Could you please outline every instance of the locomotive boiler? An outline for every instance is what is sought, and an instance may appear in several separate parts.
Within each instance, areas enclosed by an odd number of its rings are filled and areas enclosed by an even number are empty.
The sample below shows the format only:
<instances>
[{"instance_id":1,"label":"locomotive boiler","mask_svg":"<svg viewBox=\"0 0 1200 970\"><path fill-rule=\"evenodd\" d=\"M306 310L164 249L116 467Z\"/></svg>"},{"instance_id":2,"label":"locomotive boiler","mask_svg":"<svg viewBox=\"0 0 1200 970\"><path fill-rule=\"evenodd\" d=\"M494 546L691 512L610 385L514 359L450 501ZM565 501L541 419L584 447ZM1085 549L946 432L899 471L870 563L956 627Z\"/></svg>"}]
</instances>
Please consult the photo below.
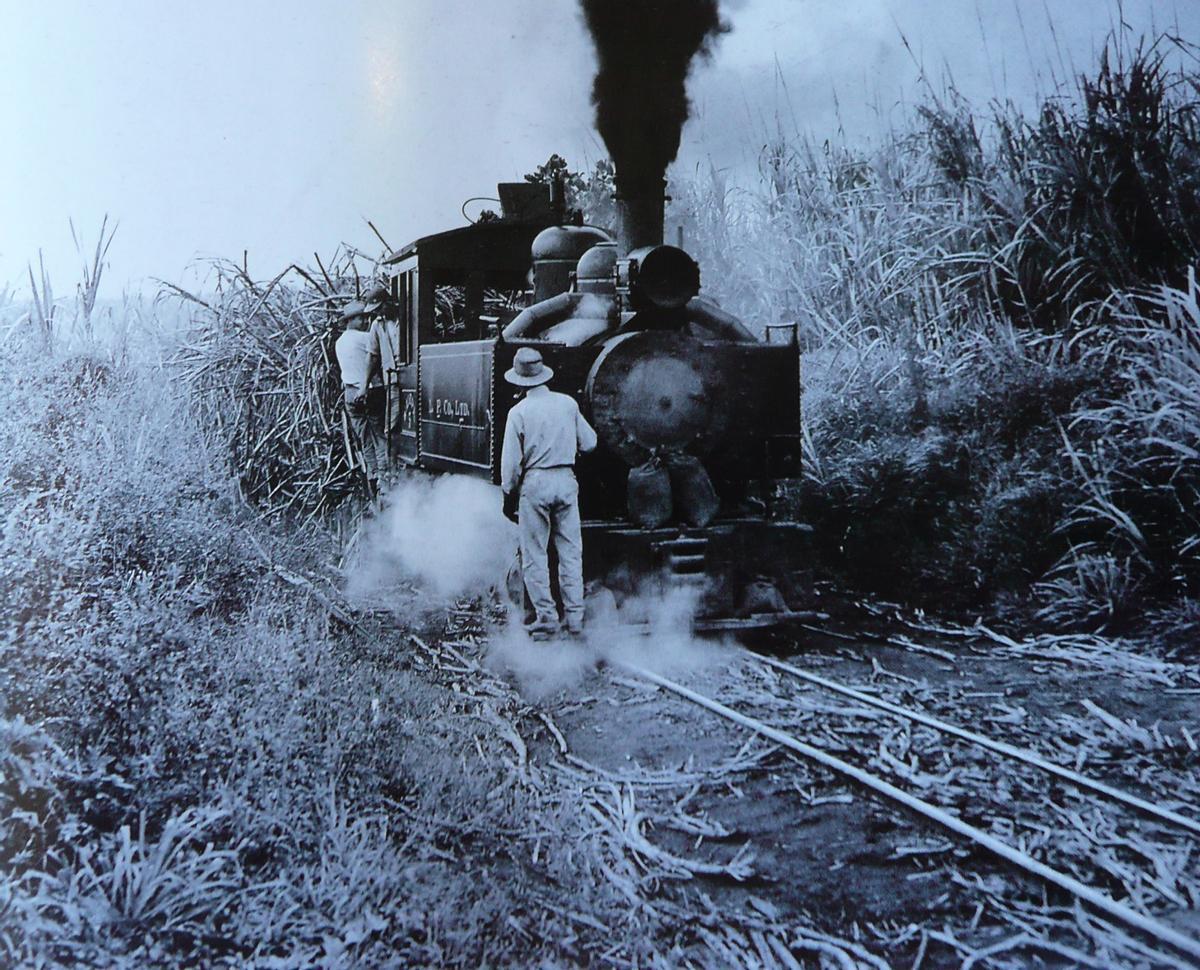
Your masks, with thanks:
<instances>
[{"instance_id":1,"label":"locomotive boiler","mask_svg":"<svg viewBox=\"0 0 1200 970\"><path fill-rule=\"evenodd\" d=\"M795 328L771 328L764 340L701 294L701 268L682 248L662 244L662 185L651 192L619 192L620 237L567 220L548 186L510 183L499 187L503 216L415 240L386 259L396 311L384 327L383 368L387 376L389 445L395 462L436 472L466 474L497 484L505 420L517 397L502 376L520 346L536 347L556 373L553 388L574 396L601 440L595 452L580 457L578 468L586 576L593 593L619 602L650 583L689 587L697 597L697 626L711 628L769 625L789 617L803 526L771 508L776 483L800 473L800 370Z\"/></svg>"}]
</instances>

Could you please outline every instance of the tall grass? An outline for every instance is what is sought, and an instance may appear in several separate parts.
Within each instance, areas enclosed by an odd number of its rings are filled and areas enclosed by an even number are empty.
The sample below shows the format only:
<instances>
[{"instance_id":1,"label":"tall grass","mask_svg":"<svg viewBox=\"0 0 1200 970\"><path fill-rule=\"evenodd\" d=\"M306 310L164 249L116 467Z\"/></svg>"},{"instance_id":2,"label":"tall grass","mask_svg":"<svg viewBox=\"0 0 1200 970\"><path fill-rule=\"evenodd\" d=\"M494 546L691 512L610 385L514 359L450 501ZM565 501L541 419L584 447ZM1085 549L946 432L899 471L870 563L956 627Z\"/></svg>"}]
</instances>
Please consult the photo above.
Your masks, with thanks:
<instances>
[{"instance_id":1,"label":"tall grass","mask_svg":"<svg viewBox=\"0 0 1200 970\"><path fill-rule=\"evenodd\" d=\"M671 937L675 929L638 911L603 877L616 849L589 825L575 793L518 779L498 749L507 742L480 731L460 692L414 671L403 617L388 625L333 615L327 607L341 579L329 562L334 543L318 518L263 517L229 476L227 434L206 426L191 389L161 357L54 332L48 346L27 319L0 348L0 935L0 964L7 966L471 966L584 959L616 945L638 962L649 957L655 931ZM533 902L536 894L570 903L595 925L580 927ZM509 700L488 694L493 719ZM548 864L547 845L569 847Z\"/></svg>"},{"instance_id":2,"label":"tall grass","mask_svg":"<svg viewBox=\"0 0 1200 970\"><path fill-rule=\"evenodd\" d=\"M675 212L701 262L705 289L727 307L760 324L797 321L804 347L806 476L800 503L815 527L815 549L824 567L853 585L934 607L972 609L1033 603L1041 621L1067 627L1120 628L1150 609L1197 596L1197 444L1195 268L1200 257L1200 72L1188 49L1118 35L1076 87L1057 90L1031 118L1002 103L980 114L954 92L929 97L903 130L868 150L774 136L762 151L757 185L731 187L714 171L676 188Z\"/></svg>"},{"instance_id":3,"label":"tall grass","mask_svg":"<svg viewBox=\"0 0 1200 970\"><path fill-rule=\"evenodd\" d=\"M361 287L352 253L340 250L327 271L323 263L311 273L291 266L268 282L255 281L243 267L227 261L214 261L207 293L197 295L174 288L192 317L174 354L176 378L186 383L207 427L212 428L227 450L226 460L246 499L265 509L314 516L331 511L349 494L354 484L340 419L341 389L332 349L341 308Z\"/></svg>"},{"instance_id":4,"label":"tall grass","mask_svg":"<svg viewBox=\"0 0 1200 970\"><path fill-rule=\"evenodd\" d=\"M690 216L685 232L703 268L703 283L732 311L761 322L798 321L806 348L864 347L880 336L892 334L899 320L921 325L935 336L967 312L969 298L984 261L977 247L981 240L972 198L947 190L925 145L910 136L872 157L860 157L847 148L818 151L811 145L776 141L765 150L758 193L731 189L716 171L687 187L679 203Z\"/></svg>"}]
</instances>

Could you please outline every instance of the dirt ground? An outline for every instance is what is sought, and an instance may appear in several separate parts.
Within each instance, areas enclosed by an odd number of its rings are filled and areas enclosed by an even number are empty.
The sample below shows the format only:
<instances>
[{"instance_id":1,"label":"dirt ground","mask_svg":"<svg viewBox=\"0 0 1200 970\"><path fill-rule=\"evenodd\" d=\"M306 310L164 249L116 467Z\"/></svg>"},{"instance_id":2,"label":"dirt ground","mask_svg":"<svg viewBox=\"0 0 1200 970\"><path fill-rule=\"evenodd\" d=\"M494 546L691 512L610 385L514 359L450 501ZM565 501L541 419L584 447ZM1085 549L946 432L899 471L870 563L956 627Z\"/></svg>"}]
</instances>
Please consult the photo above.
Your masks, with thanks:
<instances>
[{"instance_id":1,"label":"dirt ground","mask_svg":"<svg viewBox=\"0 0 1200 970\"><path fill-rule=\"evenodd\" d=\"M807 920L829 933L860 942L895 966L959 966L965 956L1025 932L1048 943L1013 946L996 957L1010 965L1076 966L1089 951L1098 965L1155 965L1154 943L1112 945L1107 924L1073 913L1072 901L971 844L673 694L642 682L620 665L623 659L647 666L874 772L1185 932L1199 933L1200 871L1189 836L1066 787L1050 776L764 669L735 643L682 645L649 637L617 644L597 633L588 644L519 644L502 632L488 646L491 667L522 687L561 734L566 752L548 728L531 738L530 756L602 777L629 795L653 849L712 871L681 871L672 892L698 911L727 907ZM1012 743L1197 818L1200 791L1200 672L1195 665L1149 661L1121 646L1058 640L1018 645L995 639L876 628L864 637L797 630L756 646L822 676ZM1138 867L1155 871L1157 887L1134 873ZM594 671L591 663L602 654L611 661Z\"/></svg>"}]
</instances>

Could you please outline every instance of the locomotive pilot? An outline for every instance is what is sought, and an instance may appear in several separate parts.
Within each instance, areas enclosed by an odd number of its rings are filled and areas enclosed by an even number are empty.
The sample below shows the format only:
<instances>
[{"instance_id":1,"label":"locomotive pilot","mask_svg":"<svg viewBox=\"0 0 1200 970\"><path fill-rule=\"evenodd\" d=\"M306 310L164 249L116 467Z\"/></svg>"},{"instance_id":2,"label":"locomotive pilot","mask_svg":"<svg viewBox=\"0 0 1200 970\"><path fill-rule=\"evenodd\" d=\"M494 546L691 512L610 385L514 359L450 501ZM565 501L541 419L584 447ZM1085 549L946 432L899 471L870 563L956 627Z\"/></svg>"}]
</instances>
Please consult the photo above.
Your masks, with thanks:
<instances>
[{"instance_id":1,"label":"locomotive pilot","mask_svg":"<svg viewBox=\"0 0 1200 970\"><path fill-rule=\"evenodd\" d=\"M560 626L557 608L551 590L548 559L549 542L553 540L558 561L559 583L567 632L577 636L583 633L584 605L581 527L577 483L573 469L578 453L594 450L598 437L570 396L552 391L545 385L554 375L537 350L524 346L515 353L513 365L504 376L511 385L527 389L523 398L509 413L504 435L501 460L501 479L505 514L520 525L520 556L525 587L537 615L529 631L535 639L548 639L558 633Z\"/></svg>"}]
</instances>

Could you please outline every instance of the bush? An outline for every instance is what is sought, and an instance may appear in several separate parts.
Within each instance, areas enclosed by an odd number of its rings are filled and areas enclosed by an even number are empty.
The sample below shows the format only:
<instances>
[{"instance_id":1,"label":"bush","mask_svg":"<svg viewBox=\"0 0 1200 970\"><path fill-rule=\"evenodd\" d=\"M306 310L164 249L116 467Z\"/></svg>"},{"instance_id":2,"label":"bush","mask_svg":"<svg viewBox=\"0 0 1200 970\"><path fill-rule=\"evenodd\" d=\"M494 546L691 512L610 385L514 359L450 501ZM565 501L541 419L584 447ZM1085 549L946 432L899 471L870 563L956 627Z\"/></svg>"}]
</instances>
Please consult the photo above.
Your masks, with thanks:
<instances>
[{"instance_id":1,"label":"bush","mask_svg":"<svg viewBox=\"0 0 1200 970\"><path fill-rule=\"evenodd\" d=\"M1007 177L1008 190L1016 189L1020 202L1014 210L985 189L995 215L993 247L1005 257L998 260L997 291L1003 306L1017 318L1047 330L1063 330L1081 305L1106 299L1113 291L1157 284L1180 287L1200 254L1200 121L1191 77L1172 77L1166 66L1165 39L1152 44L1116 39L1104 49L1096 75L1081 80L1081 105L1048 100L1035 123L1012 117L997 119L1001 135L996 165Z\"/></svg>"},{"instance_id":2,"label":"bush","mask_svg":"<svg viewBox=\"0 0 1200 970\"><path fill-rule=\"evenodd\" d=\"M266 284L253 280L242 267L219 261L213 264L212 292L202 297L178 291L192 315L173 357L173 377L185 383L204 426L220 444L227 467L245 498L264 509L312 517L332 511L353 490L353 471L348 462L340 413L342 391L333 350L341 308L360 286L352 253L344 253L320 282L311 274L292 266Z\"/></svg>"},{"instance_id":3,"label":"bush","mask_svg":"<svg viewBox=\"0 0 1200 970\"><path fill-rule=\"evenodd\" d=\"M129 360L93 343L71 352L62 341L27 343L17 339L0 351L0 577L0 963L11 965L473 966L528 958L562 962L613 945L610 935L564 950L565 927L549 928L541 940L512 933L510 920L528 912L534 891L561 894L628 934L621 944L638 955L650 948L645 924L596 872L604 849L570 794L520 783L464 710L463 695L413 674L405 632L364 619L349 629L326 609L339 577L327 564L334 537L318 526L265 517L242 502L224 463L226 439L206 432L183 386L150 361ZM571 849L553 870L529 863L531 847L552 831Z\"/></svg>"},{"instance_id":4,"label":"bush","mask_svg":"<svg viewBox=\"0 0 1200 970\"><path fill-rule=\"evenodd\" d=\"M714 171L676 190L676 211L704 268L704 289L754 325L796 320L804 349L804 421L807 467L801 498L823 567L853 586L931 607L972 609L1023 600L1042 622L1069 628L1121 627L1142 612L1197 595L1200 520L1197 516L1198 313L1193 268L1200 256L1200 146L1194 65L1171 73L1168 42L1144 43L1121 34L1075 91L1059 91L1031 121L1002 106L984 123L955 92L928 100L908 133L893 134L873 152L768 140L756 188L733 190Z\"/></svg>"},{"instance_id":5,"label":"bush","mask_svg":"<svg viewBox=\"0 0 1200 970\"><path fill-rule=\"evenodd\" d=\"M1087 370L1045 359L1036 344L1009 333L1006 340L956 342L920 365L919 376L879 342L856 362L854 375L836 398L816 391L821 406L807 409L806 422L813 457L802 490L803 512L811 519L823 561L855 586L943 610L976 607L1014 588L1029 588L1062 554L1050 537L1068 509L1072 492L1063 475L1068 469L1054 421L1076 401L1094 392ZM970 360L972 382L945 368L946 361L959 365Z\"/></svg>"}]
</instances>

